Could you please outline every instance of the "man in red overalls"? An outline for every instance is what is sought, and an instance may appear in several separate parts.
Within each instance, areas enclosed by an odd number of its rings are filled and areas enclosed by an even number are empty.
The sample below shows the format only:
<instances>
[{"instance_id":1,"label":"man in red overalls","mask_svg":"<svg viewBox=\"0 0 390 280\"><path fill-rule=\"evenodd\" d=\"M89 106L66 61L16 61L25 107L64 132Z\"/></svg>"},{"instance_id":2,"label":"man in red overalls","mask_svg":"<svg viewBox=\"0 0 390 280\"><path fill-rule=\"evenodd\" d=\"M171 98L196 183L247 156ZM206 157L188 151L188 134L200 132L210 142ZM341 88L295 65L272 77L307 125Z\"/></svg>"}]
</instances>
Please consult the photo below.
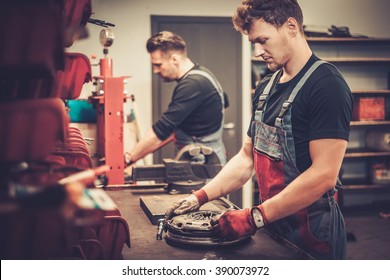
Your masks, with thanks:
<instances>
[{"instance_id":1,"label":"man in red overalls","mask_svg":"<svg viewBox=\"0 0 390 280\"><path fill-rule=\"evenodd\" d=\"M219 174L209 183L193 194L175 203L167 210L166 218L198 209L202 204L230 193L241 187L256 171L261 204L252 208L225 212L214 224L214 228L227 240L254 234L258 228L265 226L272 232L290 241L315 258L320 259L346 259L346 232L343 217L333 195L341 186L338 176L346 149L353 101L350 89L341 75L334 66L321 60L313 54L305 38L303 30L303 17L301 9L296 0L244 0L237 9L233 19L235 28L248 36L253 45L255 57L262 58L269 68L274 74L268 76L257 85L254 96L252 118L247 137L239 153L231 159Z\"/></svg>"}]
</instances>

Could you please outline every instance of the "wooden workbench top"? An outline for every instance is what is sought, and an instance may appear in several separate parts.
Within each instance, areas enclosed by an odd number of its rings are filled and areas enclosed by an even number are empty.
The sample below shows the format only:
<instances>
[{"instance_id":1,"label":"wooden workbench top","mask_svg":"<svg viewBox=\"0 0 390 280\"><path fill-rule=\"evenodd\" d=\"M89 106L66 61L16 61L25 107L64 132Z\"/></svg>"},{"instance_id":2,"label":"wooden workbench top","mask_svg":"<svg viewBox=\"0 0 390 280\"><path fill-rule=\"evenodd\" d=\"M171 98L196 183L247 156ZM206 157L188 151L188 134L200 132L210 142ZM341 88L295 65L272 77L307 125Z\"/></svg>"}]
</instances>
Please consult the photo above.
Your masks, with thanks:
<instances>
[{"instance_id":1,"label":"wooden workbench top","mask_svg":"<svg viewBox=\"0 0 390 280\"><path fill-rule=\"evenodd\" d=\"M143 210L140 206L140 197L156 196L172 200L172 196L159 189L150 190L116 189L108 189L107 193L117 204L120 210L122 217L128 222L130 230L131 248L124 246L123 253L124 260L189 260L212 259L245 260L262 259L267 260L290 259L300 259L307 258L289 246L277 242L267 234L264 230L260 230L253 236L249 242L230 248L191 249L174 247L166 243L166 240L156 240L157 227L153 225Z\"/></svg>"}]
</instances>

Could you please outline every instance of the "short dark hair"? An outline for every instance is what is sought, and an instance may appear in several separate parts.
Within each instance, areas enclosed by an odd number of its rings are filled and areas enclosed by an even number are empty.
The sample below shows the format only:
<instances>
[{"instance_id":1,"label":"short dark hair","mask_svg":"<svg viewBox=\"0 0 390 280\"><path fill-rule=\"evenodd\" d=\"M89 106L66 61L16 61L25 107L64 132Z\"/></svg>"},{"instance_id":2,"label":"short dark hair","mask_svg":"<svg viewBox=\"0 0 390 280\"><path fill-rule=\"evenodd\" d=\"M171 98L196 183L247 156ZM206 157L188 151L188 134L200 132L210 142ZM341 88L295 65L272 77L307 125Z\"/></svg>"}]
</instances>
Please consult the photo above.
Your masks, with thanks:
<instances>
[{"instance_id":1,"label":"short dark hair","mask_svg":"<svg viewBox=\"0 0 390 280\"><path fill-rule=\"evenodd\" d=\"M262 19L266 22L273 25L278 28L282 26L288 19L290 17L296 19L299 25L300 30L303 34L303 14L301 9L299 5L296 0L243 0L241 4L237 8L235 13L232 18L233 23L236 30L246 34L249 32L253 22L259 19Z\"/></svg>"},{"instance_id":2,"label":"short dark hair","mask_svg":"<svg viewBox=\"0 0 390 280\"><path fill-rule=\"evenodd\" d=\"M186 44L182 37L172 32L168 31L162 31L154 35L149 39L148 40L146 46L148 52L151 53L157 50L161 50L164 54L165 53L172 51L177 51L185 53L187 52Z\"/></svg>"}]
</instances>

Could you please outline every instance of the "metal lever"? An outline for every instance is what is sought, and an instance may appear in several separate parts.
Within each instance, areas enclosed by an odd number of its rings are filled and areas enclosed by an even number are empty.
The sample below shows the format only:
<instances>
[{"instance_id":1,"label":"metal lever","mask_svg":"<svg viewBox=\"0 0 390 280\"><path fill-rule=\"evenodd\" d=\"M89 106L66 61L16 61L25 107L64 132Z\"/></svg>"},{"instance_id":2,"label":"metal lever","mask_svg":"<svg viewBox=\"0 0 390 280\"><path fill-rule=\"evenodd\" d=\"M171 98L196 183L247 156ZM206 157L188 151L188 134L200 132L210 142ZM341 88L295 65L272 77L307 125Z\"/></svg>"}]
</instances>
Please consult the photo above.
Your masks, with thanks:
<instances>
[{"instance_id":1,"label":"metal lever","mask_svg":"<svg viewBox=\"0 0 390 280\"><path fill-rule=\"evenodd\" d=\"M111 27L115 27L115 24L109 22L105 22L107 21L96 19L90 18L89 17L88 22L99 26L106 27L106 28L110 26Z\"/></svg>"}]
</instances>

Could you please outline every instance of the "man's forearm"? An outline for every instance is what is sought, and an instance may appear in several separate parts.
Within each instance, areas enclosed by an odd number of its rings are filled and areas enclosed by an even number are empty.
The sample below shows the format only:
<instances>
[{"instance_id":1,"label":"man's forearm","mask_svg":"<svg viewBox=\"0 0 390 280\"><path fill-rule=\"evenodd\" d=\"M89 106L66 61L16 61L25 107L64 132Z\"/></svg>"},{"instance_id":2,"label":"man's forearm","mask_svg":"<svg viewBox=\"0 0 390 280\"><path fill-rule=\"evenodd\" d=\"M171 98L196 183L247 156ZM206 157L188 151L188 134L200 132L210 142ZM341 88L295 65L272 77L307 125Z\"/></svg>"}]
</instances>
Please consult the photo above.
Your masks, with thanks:
<instances>
[{"instance_id":1,"label":"man's forearm","mask_svg":"<svg viewBox=\"0 0 390 280\"><path fill-rule=\"evenodd\" d=\"M213 179L205 186L203 188L207 194L209 200L215 199L230 193L237 189L241 188L254 174L253 166L253 162L251 152L251 143L247 141L243 146L239 153L234 156L223 168L217 175L214 179Z\"/></svg>"},{"instance_id":2,"label":"man's forearm","mask_svg":"<svg viewBox=\"0 0 390 280\"><path fill-rule=\"evenodd\" d=\"M135 148L131 151L130 155L133 162L135 162L138 160L143 158L150 153L155 151L156 149L161 143L162 142L157 136L154 132L152 128L150 128L147 132L145 136L136 144Z\"/></svg>"},{"instance_id":3,"label":"man's forearm","mask_svg":"<svg viewBox=\"0 0 390 280\"><path fill-rule=\"evenodd\" d=\"M278 194L262 203L264 211L266 214L268 221L272 222L278 220L295 213L309 206L321 197L326 192L324 186L319 178L319 173L309 168L292 182Z\"/></svg>"}]
</instances>

